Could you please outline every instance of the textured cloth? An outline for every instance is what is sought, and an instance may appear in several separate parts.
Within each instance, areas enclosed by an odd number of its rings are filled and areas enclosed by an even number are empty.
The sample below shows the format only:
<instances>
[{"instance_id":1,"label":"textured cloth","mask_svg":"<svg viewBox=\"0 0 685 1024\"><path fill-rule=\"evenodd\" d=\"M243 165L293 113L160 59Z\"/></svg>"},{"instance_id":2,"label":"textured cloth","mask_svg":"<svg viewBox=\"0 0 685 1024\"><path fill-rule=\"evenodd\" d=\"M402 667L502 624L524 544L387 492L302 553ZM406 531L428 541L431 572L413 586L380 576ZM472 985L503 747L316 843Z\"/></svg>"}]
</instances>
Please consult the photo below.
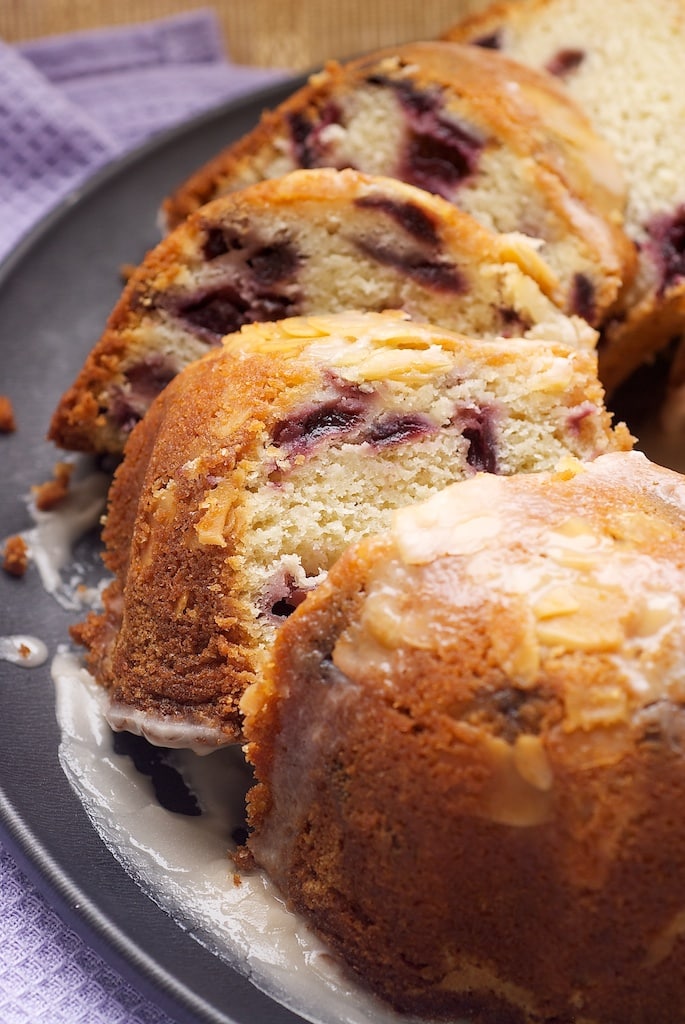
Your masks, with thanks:
<instances>
[{"instance_id":1,"label":"textured cloth","mask_svg":"<svg viewBox=\"0 0 685 1024\"><path fill-rule=\"evenodd\" d=\"M167 1014L150 1003L116 973L72 931L68 929L26 878L5 850L0 846L0 1021L4 1024L114 1024L173 1024Z\"/></svg>"},{"instance_id":2,"label":"textured cloth","mask_svg":"<svg viewBox=\"0 0 685 1024\"><path fill-rule=\"evenodd\" d=\"M209 12L194 13L132 27L93 31L35 41L14 49L0 42L0 260L31 226L95 170L158 131L221 102L283 77L283 72L231 65L222 53L218 24Z\"/></svg>"},{"instance_id":3,"label":"textured cloth","mask_svg":"<svg viewBox=\"0 0 685 1024\"><path fill-rule=\"evenodd\" d=\"M283 73L231 65L222 51L217 23L211 13L203 11L137 26L89 32L35 41L13 49L0 41L0 258L7 255L27 230L94 171L148 137L200 111L282 77ZM138 993L65 925L0 844L0 1024L172 1024L168 1016Z\"/></svg>"}]
</instances>

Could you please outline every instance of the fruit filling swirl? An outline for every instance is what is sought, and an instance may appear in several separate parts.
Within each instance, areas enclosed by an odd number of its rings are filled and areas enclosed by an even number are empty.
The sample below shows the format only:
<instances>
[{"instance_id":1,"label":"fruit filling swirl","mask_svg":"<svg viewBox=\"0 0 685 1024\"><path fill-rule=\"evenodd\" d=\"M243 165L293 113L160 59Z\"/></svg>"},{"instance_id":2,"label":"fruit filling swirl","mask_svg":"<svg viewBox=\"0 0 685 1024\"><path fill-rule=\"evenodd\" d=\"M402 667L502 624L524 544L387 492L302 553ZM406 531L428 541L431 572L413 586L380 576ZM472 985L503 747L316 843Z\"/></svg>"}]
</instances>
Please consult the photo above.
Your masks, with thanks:
<instances>
[{"instance_id":1,"label":"fruit filling swirl","mask_svg":"<svg viewBox=\"0 0 685 1024\"><path fill-rule=\"evenodd\" d=\"M596 315L596 290L594 284L587 275L581 272L577 272L574 276L571 298L571 308L574 313L591 323L594 322Z\"/></svg>"},{"instance_id":2,"label":"fruit filling swirl","mask_svg":"<svg viewBox=\"0 0 685 1024\"><path fill-rule=\"evenodd\" d=\"M448 261L440 258L431 258L422 250L402 251L391 245L368 238L358 238L355 243L362 254L383 266L391 267L401 271L421 286L442 292L461 294L466 291L466 283L460 270Z\"/></svg>"},{"instance_id":3,"label":"fruit filling swirl","mask_svg":"<svg viewBox=\"0 0 685 1024\"><path fill-rule=\"evenodd\" d=\"M471 468L477 472L482 472L494 474L498 474L498 463L496 437L495 417L494 410L487 408L458 410L453 422L459 429L463 438L468 441L468 448L466 454L466 461Z\"/></svg>"},{"instance_id":4,"label":"fruit filling swirl","mask_svg":"<svg viewBox=\"0 0 685 1024\"><path fill-rule=\"evenodd\" d=\"M206 223L201 249L205 262L226 270L226 278L212 286L156 296L156 306L179 321L200 341L210 346L218 345L222 338L249 323L280 320L302 314L302 298L298 281L298 271L304 258L289 238L266 241L251 229L243 234L217 224ZM441 292L462 293L467 289L460 269L434 253L440 244L438 228L431 216L414 203L398 201L380 194L360 197L354 205L394 224L402 233L400 243L393 245L376 241L373 222L365 235L354 238L352 242L366 257L384 266L393 267L422 286ZM130 431L153 399L177 373L179 368L171 355L159 354L134 363L124 371L123 380L111 389L111 419L121 430Z\"/></svg>"},{"instance_id":5,"label":"fruit filling swirl","mask_svg":"<svg viewBox=\"0 0 685 1024\"><path fill-rule=\"evenodd\" d=\"M142 360L133 364L126 370L124 383L113 386L110 398L109 417L119 430L130 431L141 418L151 402L176 375L180 368L176 360L170 355L155 353L147 356Z\"/></svg>"},{"instance_id":6,"label":"fruit filling swirl","mask_svg":"<svg viewBox=\"0 0 685 1024\"><path fill-rule=\"evenodd\" d=\"M281 567L274 574L262 593L257 612L258 616L271 622L277 624L292 613L303 601L311 589L315 586L314 582L309 586L299 584L296 580L294 575Z\"/></svg>"},{"instance_id":7,"label":"fruit filling swirl","mask_svg":"<svg viewBox=\"0 0 685 1024\"><path fill-rule=\"evenodd\" d=\"M439 428L428 415L418 412L387 411L368 419L366 415L367 404L344 397L336 397L319 404L308 405L277 424L272 433L273 443L287 457L310 454L322 442L342 441L355 444L368 444L376 450L393 445L417 440L435 433Z\"/></svg>"},{"instance_id":8,"label":"fruit filling swirl","mask_svg":"<svg viewBox=\"0 0 685 1024\"><path fill-rule=\"evenodd\" d=\"M341 111L337 104L329 101L315 114L309 116L304 112L293 112L288 117L292 155L295 165L303 169L311 169L325 164L332 167L325 139L325 129L335 124L341 124L343 119ZM349 164L334 165L341 169Z\"/></svg>"},{"instance_id":9,"label":"fruit filling swirl","mask_svg":"<svg viewBox=\"0 0 685 1024\"><path fill-rule=\"evenodd\" d=\"M373 194L358 197L355 201L355 205L360 208L380 211L387 215L411 237L428 246L436 246L440 244L438 226L434 218L416 204L409 201L399 201L383 195Z\"/></svg>"},{"instance_id":10,"label":"fruit filling swirl","mask_svg":"<svg viewBox=\"0 0 685 1024\"><path fill-rule=\"evenodd\" d=\"M246 323L280 320L303 313L303 301L297 274L305 258L289 238L267 242L251 230L243 235L215 224L208 224L202 245L203 259L220 271L225 269L226 277L219 276L215 284L157 298L159 307L183 323L191 333L206 344L215 345L224 336L238 330ZM440 237L438 227L433 218L416 203L400 201L379 194L359 197L354 205L379 217L349 240L365 257L382 266L391 267L424 287L440 292L462 294L467 288L462 272L439 253ZM403 234L392 241L378 241L378 228L387 220Z\"/></svg>"},{"instance_id":11,"label":"fruit filling swirl","mask_svg":"<svg viewBox=\"0 0 685 1024\"><path fill-rule=\"evenodd\" d=\"M375 211L401 229L405 237L399 245L397 238L392 241L380 241L369 231L352 239L358 250L366 257L382 265L395 268L422 286L437 291L460 294L466 291L466 282L460 269L439 254L441 242L438 226L433 218L413 202L401 202L381 194L358 197L354 202L357 209Z\"/></svg>"},{"instance_id":12,"label":"fruit filling swirl","mask_svg":"<svg viewBox=\"0 0 685 1024\"><path fill-rule=\"evenodd\" d=\"M185 322L193 334L212 344L218 344L223 336L234 332L247 323L278 320L299 314L300 310L297 300L290 296L262 290L246 277L234 284L229 284L183 302L177 309L177 316Z\"/></svg>"},{"instance_id":13,"label":"fruit filling swirl","mask_svg":"<svg viewBox=\"0 0 685 1024\"><path fill-rule=\"evenodd\" d=\"M296 278L301 258L289 238L267 242L253 232L240 233L216 224L207 224L201 251L206 262L226 269L227 279L213 286L165 299L159 303L182 322L199 338L209 344L216 344L226 334L234 332L246 323L280 319L300 313L300 299Z\"/></svg>"},{"instance_id":14,"label":"fruit filling swirl","mask_svg":"<svg viewBox=\"0 0 685 1024\"><path fill-rule=\"evenodd\" d=\"M233 333L248 323L280 320L300 313L301 300L297 278L300 257L289 239L268 243L248 233L244 236L210 223L206 228L202 252L207 263L224 262L228 279L210 288L199 288L182 294L170 292L156 297L153 304L179 321L198 340L210 346L218 345L225 335ZM154 354L132 364L123 372L123 381L113 386L110 393L110 417L119 429L129 432L142 417L149 405L181 368L170 354Z\"/></svg>"},{"instance_id":15,"label":"fruit filling swirl","mask_svg":"<svg viewBox=\"0 0 685 1024\"><path fill-rule=\"evenodd\" d=\"M445 112L442 90L438 88L420 89L408 77L396 78L378 73L367 75L366 83L369 88L390 90L395 94L404 118L405 126L394 174L400 179L449 199L453 197L455 190L477 172L480 154L486 142L472 126L461 123ZM348 158L343 159L337 154L326 130L333 125L349 128L350 118L339 105L329 101L317 111L291 113L288 118L292 159L297 167L307 169L324 166L333 166L339 169L352 166Z\"/></svg>"},{"instance_id":16,"label":"fruit filling swirl","mask_svg":"<svg viewBox=\"0 0 685 1024\"><path fill-rule=\"evenodd\" d=\"M651 220L647 227L648 239L645 246L651 256L659 276L658 289L661 296L670 287L685 278L685 203L669 214L661 214Z\"/></svg>"},{"instance_id":17,"label":"fruit filling swirl","mask_svg":"<svg viewBox=\"0 0 685 1024\"><path fill-rule=\"evenodd\" d=\"M586 57L585 51L579 48L565 48L556 52L546 65L546 71L556 77L564 78L579 68L584 61Z\"/></svg>"},{"instance_id":18,"label":"fruit filling swirl","mask_svg":"<svg viewBox=\"0 0 685 1024\"><path fill-rule=\"evenodd\" d=\"M329 396L317 402L309 402L275 424L271 432L272 444L279 452L278 465L282 466L281 457L307 456L324 444L342 443L367 445L375 451L406 443L417 442L434 435L441 429L449 429L468 442L465 457L467 464L476 472L498 473L495 409L491 407L461 406L456 409L449 422L442 428L428 412L413 410L385 409L378 411L379 397L377 392L364 390L342 380L337 382L331 373L329 383Z\"/></svg>"},{"instance_id":19,"label":"fruit filling swirl","mask_svg":"<svg viewBox=\"0 0 685 1024\"><path fill-rule=\"evenodd\" d=\"M438 88L420 89L408 78L394 79L384 75L374 74L367 77L367 84L394 90L406 120L405 138L398 162L397 174L402 180L448 199L452 198L457 187L472 177L477 171L484 140L473 127L462 124L445 112L442 90Z\"/></svg>"}]
</instances>

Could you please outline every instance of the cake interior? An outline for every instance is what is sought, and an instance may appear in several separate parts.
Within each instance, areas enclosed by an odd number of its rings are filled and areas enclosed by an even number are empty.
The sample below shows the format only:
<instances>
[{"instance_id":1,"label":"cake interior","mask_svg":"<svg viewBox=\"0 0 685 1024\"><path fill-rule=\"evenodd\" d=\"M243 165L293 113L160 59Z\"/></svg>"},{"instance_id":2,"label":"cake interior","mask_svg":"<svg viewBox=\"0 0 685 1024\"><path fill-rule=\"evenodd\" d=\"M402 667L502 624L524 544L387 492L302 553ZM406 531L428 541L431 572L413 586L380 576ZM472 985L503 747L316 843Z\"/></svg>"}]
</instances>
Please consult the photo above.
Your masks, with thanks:
<instances>
[{"instance_id":1,"label":"cake interior","mask_svg":"<svg viewBox=\"0 0 685 1024\"><path fill-rule=\"evenodd\" d=\"M348 545L388 526L394 509L423 500L452 482L481 472L508 475L551 468L567 453L591 459L608 445L628 443L621 432L610 442L599 387L594 394L573 363L592 365L593 357L550 344L517 341L513 354L503 342L480 347L474 342L407 324L406 336L399 338L391 320L387 329L344 344L331 336L309 344L308 358L327 367L318 387L264 433L261 449L247 464L239 520L250 525L235 553L241 568L233 584L235 597L249 607L248 628L267 650L278 625L319 581ZM209 510L209 529L214 529L214 510Z\"/></svg>"}]
</instances>

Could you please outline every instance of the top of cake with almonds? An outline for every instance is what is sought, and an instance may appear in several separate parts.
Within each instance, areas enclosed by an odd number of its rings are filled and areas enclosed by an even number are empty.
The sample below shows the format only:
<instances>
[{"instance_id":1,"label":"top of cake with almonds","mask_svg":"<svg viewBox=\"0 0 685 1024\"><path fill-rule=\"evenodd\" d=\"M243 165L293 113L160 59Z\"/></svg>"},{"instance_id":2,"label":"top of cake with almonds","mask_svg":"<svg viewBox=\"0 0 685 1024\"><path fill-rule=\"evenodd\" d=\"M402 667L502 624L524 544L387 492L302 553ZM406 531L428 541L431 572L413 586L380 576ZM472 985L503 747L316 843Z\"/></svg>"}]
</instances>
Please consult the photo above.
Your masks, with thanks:
<instances>
[{"instance_id":1,"label":"top of cake with almonds","mask_svg":"<svg viewBox=\"0 0 685 1024\"><path fill-rule=\"evenodd\" d=\"M349 548L319 587L281 628L269 668L243 697L247 751L259 783L249 794L253 830L247 846L287 900L372 988L401 1011L436 1019L529 1024L682 1021L685 987L682 959L685 824L679 810L685 795L685 479L635 453L613 453L584 464L565 458L550 472L499 477L482 473L395 513L390 528Z\"/></svg>"}]
</instances>

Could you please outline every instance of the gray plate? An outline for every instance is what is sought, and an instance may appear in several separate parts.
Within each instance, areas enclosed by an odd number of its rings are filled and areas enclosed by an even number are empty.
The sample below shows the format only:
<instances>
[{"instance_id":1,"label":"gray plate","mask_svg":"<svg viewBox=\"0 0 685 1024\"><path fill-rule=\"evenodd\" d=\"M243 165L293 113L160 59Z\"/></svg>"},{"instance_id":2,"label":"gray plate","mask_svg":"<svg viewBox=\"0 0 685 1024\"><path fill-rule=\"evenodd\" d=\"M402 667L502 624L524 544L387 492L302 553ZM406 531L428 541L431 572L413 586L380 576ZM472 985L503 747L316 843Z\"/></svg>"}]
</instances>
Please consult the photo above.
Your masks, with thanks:
<instances>
[{"instance_id":1,"label":"gray plate","mask_svg":"<svg viewBox=\"0 0 685 1024\"><path fill-rule=\"evenodd\" d=\"M0 392L12 397L19 425L17 433L0 439L0 538L28 528L24 497L31 486L51 477L57 451L44 440L51 412L100 332L121 288L119 269L123 263L137 263L158 240L155 218L161 199L214 152L255 125L263 109L278 104L301 80L272 87L224 107L160 138L94 178L49 217L0 268ZM59 739L49 664L29 671L0 661L0 827L3 841L69 924L147 996L181 1024L295 1024L300 1019L266 997L181 929L140 890L101 842L61 770L57 755ZM0 571L0 634L27 633L39 636L54 654L74 619L46 594L34 570L18 582ZM97 537L86 542L96 551Z\"/></svg>"}]
</instances>

